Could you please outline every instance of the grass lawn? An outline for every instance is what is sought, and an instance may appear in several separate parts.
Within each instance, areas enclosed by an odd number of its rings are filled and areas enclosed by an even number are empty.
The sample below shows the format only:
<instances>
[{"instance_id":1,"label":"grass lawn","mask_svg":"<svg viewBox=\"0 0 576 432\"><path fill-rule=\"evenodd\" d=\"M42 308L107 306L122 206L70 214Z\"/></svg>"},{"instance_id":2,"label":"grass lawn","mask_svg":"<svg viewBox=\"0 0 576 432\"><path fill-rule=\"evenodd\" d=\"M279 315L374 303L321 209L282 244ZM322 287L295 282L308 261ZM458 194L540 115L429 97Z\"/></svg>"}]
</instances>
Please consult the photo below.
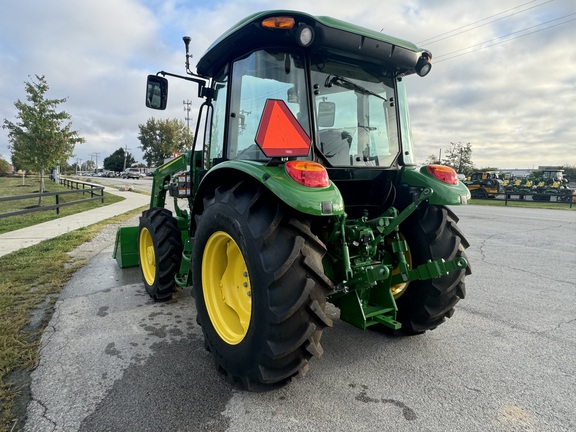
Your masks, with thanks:
<instances>
[{"instance_id":1,"label":"grass lawn","mask_svg":"<svg viewBox=\"0 0 576 432\"><path fill-rule=\"evenodd\" d=\"M60 208L60 215L57 215L55 210L50 210L42 211L15 216L11 216L4 218L0 218L0 234L52 220L61 217L93 209L101 206L111 204L123 200L124 198L104 192L104 204L98 200L85 202ZM23 180L22 178L10 177L0 177L0 197L17 196L38 193L39 187L39 180L37 176L31 176ZM35 206L38 204L38 198L31 198L26 200L8 201L0 203L0 214L12 212ZM52 180L45 179L45 189L50 192L56 192L70 190L62 185L57 185ZM83 195L79 193L77 194L68 194L60 197L60 203L75 201L83 199ZM51 196L43 198L43 205L49 206L55 204L55 197Z\"/></svg>"},{"instance_id":2,"label":"grass lawn","mask_svg":"<svg viewBox=\"0 0 576 432\"><path fill-rule=\"evenodd\" d=\"M13 408L17 396L22 390L22 383L14 384L15 376L21 371L29 371L34 368L38 357L38 344L43 331L52 314L52 307L62 289L74 273L84 263L73 261L67 253L92 238L108 224L122 221L140 213L142 208L134 211L85 228L79 229L58 237L12 253L0 258L1 279L0 286L0 431L20 430L23 426L21 415L16 420ZM53 210L42 211L23 215L0 218L0 234L117 202L125 199L105 192L103 203L99 200L85 202L60 208L60 216ZM25 178L0 177L0 197L26 195L38 192L39 182L37 176ZM0 202L0 214L24 209L38 204L38 197L25 200ZM66 191L70 189L46 179L45 188L50 192ZM59 202L69 202L82 199L82 193L62 195ZM45 197L42 204L48 206L55 204L55 197Z\"/></svg>"},{"instance_id":3,"label":"grass lawn","mask_svg":"<svg viewBox=\"0 0 576 432\"><path fill-rule=\"evenodd\" d=\"M85 263L72 260L68 253L85 242L89 241L107 225L128 219L140 213L142 208L88 227L79 229L58 237L4 256L0 258L0 268L3 274L0 283L0 431L22 430L22 417L15 419L14 402L18 394L25 389L26 383L14 384L15 378L11 374L34 369L39 355L38 348L41 335L53 312L53 306L63 288L73 275Z\"/></svg>"}]
</instances>

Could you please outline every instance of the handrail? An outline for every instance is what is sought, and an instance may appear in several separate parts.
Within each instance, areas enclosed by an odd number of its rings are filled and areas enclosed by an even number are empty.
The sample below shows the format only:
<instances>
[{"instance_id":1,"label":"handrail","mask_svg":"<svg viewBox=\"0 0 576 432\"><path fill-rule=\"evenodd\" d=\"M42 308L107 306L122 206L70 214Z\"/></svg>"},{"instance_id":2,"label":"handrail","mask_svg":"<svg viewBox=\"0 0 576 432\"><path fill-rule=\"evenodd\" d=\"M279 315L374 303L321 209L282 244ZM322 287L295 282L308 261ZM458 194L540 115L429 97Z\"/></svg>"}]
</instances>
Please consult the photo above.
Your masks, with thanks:
<instances>
[{"instance_id":1,"label":"handrail","mask_svg":"<svg viewBox=\"0 0 576 432\"><path fill-rule=\"evenodd\" d=\"M90 201L99 200L104 204L104 186L64 178L60 178L61 183L68 187L76 186L76 190L53 192L37 193L24 195L5 197L0 197L0 202L12 201L28 199L34 199L53 196L55 197L55 205L45 206L20 210L12 212L0 214L0 219L8 217L43 211L56 210L56 214L60 215L60 208L63 207ZM82 199L64 203L60 203L60 196L78 193L86 194L90 192L90 198ZM82 189L78 188L81 183ZM85 187L90 185L90 189Z\"/></svg>"}]
</instances>

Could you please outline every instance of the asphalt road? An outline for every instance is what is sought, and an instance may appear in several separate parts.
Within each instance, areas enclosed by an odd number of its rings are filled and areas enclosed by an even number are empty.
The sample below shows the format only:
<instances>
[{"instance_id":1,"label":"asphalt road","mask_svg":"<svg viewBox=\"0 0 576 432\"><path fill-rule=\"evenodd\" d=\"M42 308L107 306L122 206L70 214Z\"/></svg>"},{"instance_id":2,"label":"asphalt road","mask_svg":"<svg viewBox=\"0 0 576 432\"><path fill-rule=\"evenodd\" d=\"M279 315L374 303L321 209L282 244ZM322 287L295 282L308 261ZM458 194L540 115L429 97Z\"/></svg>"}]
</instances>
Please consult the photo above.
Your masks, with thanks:
<instances>
[{"instance_id":1,"label":"asphalt road","mask_svg":"<svg viewBox=\"0 0 576 432\"><path fill-rule=\"evenodd\" d=\"M461 217L460 226L472 244L467 252L474 272L467 280L467 295L452 318L432 332L412 337L389 336L376 331L360 331L339 320L323 336L324 357L312 361L309 373L279 390L263 393L249 393L232 388L214 368L210 354L204 350L200 327L196 326L194 302L188 289L180 292L168 303L153 304L141 285L138 269L119 270L111 258L113 233L107 233L87 266L77 273L63 292L43 338L40 364L32 376L32 399L28 408L27 431L324 431L576 431L576 212L476 206L455 208Z\"/></svg>"},{"instance_id":2,"label":"asphalt road","mask_svg":"<svg viewBox=\"0 0 576 432\"><path fill-rule=\"evenodd\" d=\"M106 186L119 187L117 186L127 185L131 186L136 190L145 192L150 193L151 188L152 184L152 176L146 176L139 179L124 179L120 177L82 177L82 179L86 179L86 181L92 182L96 182L102 184Z\"/></svg>"}]
</instances>

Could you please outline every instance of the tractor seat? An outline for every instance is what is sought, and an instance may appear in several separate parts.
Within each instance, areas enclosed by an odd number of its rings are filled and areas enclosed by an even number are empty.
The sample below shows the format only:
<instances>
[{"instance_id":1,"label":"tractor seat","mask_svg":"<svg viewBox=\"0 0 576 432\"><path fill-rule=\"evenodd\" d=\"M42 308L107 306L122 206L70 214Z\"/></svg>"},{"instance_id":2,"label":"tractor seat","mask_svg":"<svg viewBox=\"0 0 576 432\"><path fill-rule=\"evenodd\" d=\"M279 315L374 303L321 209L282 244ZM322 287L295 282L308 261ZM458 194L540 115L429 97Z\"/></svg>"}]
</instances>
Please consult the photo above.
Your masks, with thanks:
<instances>
[{"instance_id":1,"label":"tractor seat","mask_svg":"<svg viewBox=\"0 0 576 432\"><path fill-rule=\"evenodd\" d=\"M352 137L346 130L330 129L320 130L319 136L320 138L320 149L332 165L351 165L350 152L350 148L352 141Z\"/></svg>"}]
</instances>

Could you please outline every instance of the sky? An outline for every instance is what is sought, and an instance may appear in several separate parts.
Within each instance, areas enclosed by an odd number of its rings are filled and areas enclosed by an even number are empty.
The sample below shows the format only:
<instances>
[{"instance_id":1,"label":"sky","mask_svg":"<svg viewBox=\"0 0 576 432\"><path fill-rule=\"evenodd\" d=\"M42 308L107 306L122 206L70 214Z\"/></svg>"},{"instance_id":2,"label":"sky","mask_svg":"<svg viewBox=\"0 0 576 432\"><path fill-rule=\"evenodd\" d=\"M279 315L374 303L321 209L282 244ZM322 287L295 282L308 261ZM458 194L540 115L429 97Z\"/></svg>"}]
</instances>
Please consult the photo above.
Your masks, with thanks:
<instances>
[{"instance_id":1,"label":"sky","mask_svg":"<svg viewBox=\"0 0 576 432\"><path fill-rule=\"evenodd\" d=\"M294 9L317 15L327 15L410 41L433 52L432 71L424 78L413 75L406 79L417 162L422 163L431 155L439 156L454 142L471 143L473 164L478 168L520 169L551 165L576 166L576 3L572 0L330 0L245 0L241 2L229 0L3 0L0 18L0 120L16 121L15 101L27 99L24 84L43 74L50 88L45 97L52 99L68 98L60 107L71 115L72 126L87 142L76 146L74 161L98 160L98 165L120 147L127 149L140 162L143 152L139 149L138 126L151 117L185 119L184 101L192 101L190 115L193 128L200 102L194 84L171 79L168 109L163 112L148 110L144 104L146 75L162 70L184 75L184 47L181 36L191 36L192 67L214 40L243 17L255 12L272 9ZM10 161L7 130L0 128L0 155Z\"/></svg>"}]
</instances>

